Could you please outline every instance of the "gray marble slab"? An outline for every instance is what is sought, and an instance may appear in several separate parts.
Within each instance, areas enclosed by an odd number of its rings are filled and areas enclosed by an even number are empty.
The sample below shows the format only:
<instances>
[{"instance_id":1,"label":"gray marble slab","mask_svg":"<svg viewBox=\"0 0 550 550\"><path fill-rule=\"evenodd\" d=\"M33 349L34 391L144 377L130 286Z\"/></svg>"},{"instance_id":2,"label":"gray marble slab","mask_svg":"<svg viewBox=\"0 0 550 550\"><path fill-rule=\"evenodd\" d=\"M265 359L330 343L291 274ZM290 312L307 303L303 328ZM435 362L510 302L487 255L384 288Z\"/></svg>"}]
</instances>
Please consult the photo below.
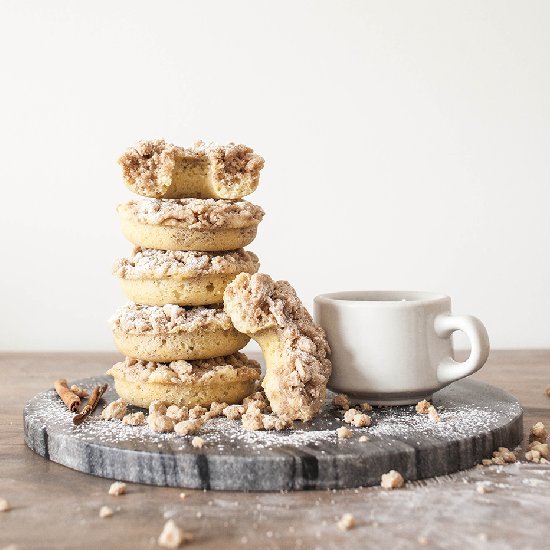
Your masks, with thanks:
<instances>
[{"instance_id":1,"label":"gray marble slab","mask_svg":"<svg viewBox=\"0 0 550 550\"><path fill-rule=\"evenodd\" d=\"M490 385L472 380L459 381L435 394L433 401L440 413L441 422L435 423L426 416L417 414L412 406L376 408L371 412L372 424L369 428L355 429L352 439L338 440L335 429L343 425L342 414L330 405L331 394L322 413L310 423L295 423L295 430L282 432L245 432L239 422L220 418L208 422L200 433L206 444L201 450L190 445L192 437L151 433L147 426L137 427L124 426L120 421L103 421L98 418L102 407L117 398L112 386L112 378L103 376L72 381L90 389L104 382L111 384L104 400L90 419L80 426L73 426L72 417L53 389L39 394L29 401L24 410L25 441L28 447L49 460L83 472L107 478L148 484L219 490L263 491L344 488L378 485L382 474L392 469L398 470L408 481L447 474L474 466L500 446L512 448L520 443L522 432L522 408L512 396ZM359 442L360 435L368 435L369 442Z\"/></svg>"}]
</instances>

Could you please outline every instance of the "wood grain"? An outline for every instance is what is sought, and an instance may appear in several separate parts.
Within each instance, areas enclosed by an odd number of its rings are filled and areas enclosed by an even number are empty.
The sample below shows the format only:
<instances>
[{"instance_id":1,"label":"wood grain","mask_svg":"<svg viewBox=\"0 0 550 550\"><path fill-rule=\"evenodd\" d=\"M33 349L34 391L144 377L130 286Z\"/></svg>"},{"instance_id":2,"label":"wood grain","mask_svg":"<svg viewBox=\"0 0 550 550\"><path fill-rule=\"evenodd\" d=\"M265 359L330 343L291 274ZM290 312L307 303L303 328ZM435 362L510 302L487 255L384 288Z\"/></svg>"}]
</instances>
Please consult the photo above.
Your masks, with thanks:
<instances>
[{"instance_id":1,"label":"wood grain","mask_svg":"<svg viewBox=\"0 0 550 550\"><path fill-rule=\"evenodd\" d=\"M71 379L103 373L119 356L106 353L4 354L0 355L0 496L12 502L13 510L0 515L0 548L13 542L27 549L72 548L156 548L156 539L166 519L171 518L195 535L195 540L190 547L211 549L230 548L419 548L418 537L426 537L429 548L540 548L550 536L550 466L523 463L503 467L477 468L449 476L411 483L403 490L389 492L376 488L351 490L284 493L227 493L188 491L186 500L179 500L179 489L131 485L127 495L115 498L107 494L110 481L79 473L47 461L26 448L23 439L22 410L25 403L38 392L52 386L54 380L61 377ZM488 365L474 377L505 389L518 398L524 407L526 429L539 419L550 426L550 400L543 391L550 383L550 350L492 352ZM345 511L354 514L358 523L355 529L342 533L335 523ZM118 509L112 518L100 519L97 512L103 504ZM492 492L480 495L476 490L476 482L489 481ZM67 543L59 543L62 532Z\"/></svg>"}]
</instances>

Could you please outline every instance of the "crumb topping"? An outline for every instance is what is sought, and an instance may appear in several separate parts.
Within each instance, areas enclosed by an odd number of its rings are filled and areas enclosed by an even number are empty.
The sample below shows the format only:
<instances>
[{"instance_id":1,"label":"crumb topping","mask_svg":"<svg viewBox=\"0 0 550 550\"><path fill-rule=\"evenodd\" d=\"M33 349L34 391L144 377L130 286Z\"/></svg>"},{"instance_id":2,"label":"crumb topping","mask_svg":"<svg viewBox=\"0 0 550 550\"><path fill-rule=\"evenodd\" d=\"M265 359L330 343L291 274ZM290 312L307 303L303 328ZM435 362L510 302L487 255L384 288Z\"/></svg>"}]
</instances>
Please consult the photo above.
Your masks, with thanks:
<instances>
[{"instance_id":1,"label":"crumb topping","mask_svg":"<svg viewBox=\"0 0 550 550\"><path fill-rule=\"evenodd\" d=\"M417 413L420 414L427 414L429 413L429 409L431 405L429 401L425 400L423 400L418 402L415 408Z\"/></svg>"},{"instance_id":2,"label":"crumb topping","mask_svg":"<svg viewBox=\"0 0 550 550\"><path fill-rule=\"evenodd\" d=\"M113 266L113 273L122 279L141 279L145 278L158 279L168 277L190 278L210 274L237 274L242 272L255 273L259 268L259 259L254 253L242 249L225 252L171 251L136 247L130 257L118 259Z\"/></svg>"},{"instance_id":3,"label":"crumb topping","mask_svg":"<svg viewBox=\"0 0 550 550\"><path fill-rule=\"evenodd\" d=\"M309 419L318 412L324 401L326 385L331 371L331 364L328 356L330 349L323 329L313 322L312 318L297 296L295 291L287 281L274 281L269 275L240 273L226 288L224 295L225 310L230 314L232 322L237 330L252 336L256 333L272 329L277 331L282 348L281 361L271 379L276 386L275 391L281 398L281 407L275 412L295 418ZM274 396L272 390L267 396L274 407Z\"/></svg>"},{"instance_id":4,"label":"crumb topping","mask_svg":"<svg viewBox=\"0 0 550 550\"><path fill-rule=\"evenodd\" d=\"M137 304L131 302L118 309L109 321L113 330L117 329L127 334L166 334L182 332L194 332L200 329L220 330L230 330L233 326L229 317L220 306L206 306L186 307L173 304L167 304L163 306L152 306Z\"/></svg>"},{"instance_id":5,"label":"crumb topping","mask_svg":"<svg viewBox=\"0 0 550 550\"><path fill-rule=\"evenodd\" d=\"M172 175L177 163L186 160L195 159L209 164L212 176L219 184L230 187L236 184L246 175L253 179L257 178L264 165L264 159L253 151L250 147L240 144L230 143L226 145L220 145L198 141L192 147L184 148L168 144L164 139L140 141L135 147L127 149L118 160L123 169L123 177L136 193L148 196L162 196L170 186L172 182Z\"/></svg>"},{"instance_id":6,"label":"crumb topping","mask_svg":"<svg viewBox=\"0 0 550 550\"><path fill-rule=\"evenodd\" d=\"M233 228L245 228L258 225L264 216L264 212L262 208L244 200L210 199L187 198L183 199L153 199L148 198L121 204L117 209L121 214L133 218L139 222L152 225L163 225L170 226L183 225L190 229L196 230L222 228L226 229Z\"/></svg>"},{"instance_id":7,"label":"crumb topping","mask_svg":"<svg viewBox=\"0 0 550 550\"><path fill-rule=\"evenodd\" d=\"M347 439L352 437L353 433L350 429L344 426L341 427L336 429L336 431L338 439Z\"/></svg>"},{"instance_id":8,"label":"crumb topping","mask_svg":"<svg viewBox=\"0 0 550 550\"><path fill-rule=\"evenodd\" d=\"M123 362L116 363L107 373L113 376L122 378L129 381L158 383L163 384L184 384L205 382L215 376L222 376L226 381L243 380L259 380L261 371L259 363L250 359L242 353L236 353L231 355L209 359L188 361L181 360L168 363L160 363L141 361L127 357ZM153 411L158 414L166 414L166 409L162 411Z\"/></svg>"}]
</instances>

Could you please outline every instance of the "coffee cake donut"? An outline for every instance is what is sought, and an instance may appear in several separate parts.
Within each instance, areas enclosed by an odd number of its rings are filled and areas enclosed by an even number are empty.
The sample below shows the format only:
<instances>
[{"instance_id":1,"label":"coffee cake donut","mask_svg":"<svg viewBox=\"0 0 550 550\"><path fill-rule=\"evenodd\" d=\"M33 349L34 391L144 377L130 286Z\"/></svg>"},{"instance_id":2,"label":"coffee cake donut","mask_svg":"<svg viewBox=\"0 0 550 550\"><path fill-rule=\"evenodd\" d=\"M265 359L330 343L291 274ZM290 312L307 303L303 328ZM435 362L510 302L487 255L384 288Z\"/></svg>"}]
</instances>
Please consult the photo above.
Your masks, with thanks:
<instances>
[{"instance_id":1,"label":"coffee cake donut","mask_svg":"<svg viewBox=\"0 0 550 550\"><path fill-rule=\"evenodd\" d=\"M163 140L140 141L135 147L127 150L118 160L123 170L123 179L130 190L140 195L155 198L175 199L192 197L201 198L219 198L232 199L241 198L251 193L257 188L259 181L259 174L264 165L264 159L245 145L230 143L226 145L206 144L199 140L193 147L186 148L178 147L167 143Z\"/></svg>"},{"instance_id":2,"label":"coffee cake donut","mask_svg":"<svg viewBox=\"0 0 550 550\"><path fill-rule=\"evenodd\" d=\"M264 215L262 208L244 200L233 201L220 199L201 199L191 198L178 200L160 199L144 199L129 202L119 205L118 210L123 234L131 242L140 247L167 250L220 251L239 249L249 244L255 238L258 226Z\"/></svg>"},{"instance_id":3,"label":"coffee cake donut","mask_svg":"<svg viewBox=\"0 0 550 550\"><path fill-rule=\"evenodd\" d=\"M137 246L130 257L117 260L113 268L114 274L118 276L124 292L129 299L136 303L161 306L165 304L175 304L183 306L192 306L223 303L223 293L226 286L241 272L254 273L258 271L259 263L257 256L253 253L242 249L226 252L170 251L151 249L143 249Z\"/></svg>"},{"instance_id":4,"label":"coffee cake donut","mask_svg":"<svg viewBox=\"0 0 550 550\"><path fill-rule=\"evenodd\" d=\"M116 345L120 352L130 357L147 361L167 361L204 359L232 354L244 347L250 338L234 329L229 317L221 307L211 307L205 306L184 308L173 304L168 304L161 307L130 303L120 308L110 320Z\"/></svg>"},{"instance_id":5,"label":"coffee cake donut","mask_svg":"<svg viewBox=\"0 0 550 550\"><path fill-rule=\"evenodd\" d=\"M260 345L266 361L266 373L262 384L274 413L292 419L311 420L324 404L327 383L331 370L331 364L328 355L330 351L323 329L314 323L310 315L297 296L295 291L287 281L274 281L267 274L253 274L241 273L226 288L224 295L225 310L230 316L235 328L251 337Z\"/></svg>"},{"instance_id":6,"label":"coffee cake donut","mask_svg":"<svg viewBox=\"0 0 550 550\"><path fill-rule=\"evenodd\" d=\"M115 389L119 396L127 402L140 407L147 408L156 399L166 405L176 405L180 407L192 407L197 405L207 407L213 402L232 404L240 403L255 391L260 377L260 365L242 353L236 353L228 356L196 361L177 361L162 363L140 361L129 358L115 365L105 373L114 377Z\"/></svg>"}]
</instances>

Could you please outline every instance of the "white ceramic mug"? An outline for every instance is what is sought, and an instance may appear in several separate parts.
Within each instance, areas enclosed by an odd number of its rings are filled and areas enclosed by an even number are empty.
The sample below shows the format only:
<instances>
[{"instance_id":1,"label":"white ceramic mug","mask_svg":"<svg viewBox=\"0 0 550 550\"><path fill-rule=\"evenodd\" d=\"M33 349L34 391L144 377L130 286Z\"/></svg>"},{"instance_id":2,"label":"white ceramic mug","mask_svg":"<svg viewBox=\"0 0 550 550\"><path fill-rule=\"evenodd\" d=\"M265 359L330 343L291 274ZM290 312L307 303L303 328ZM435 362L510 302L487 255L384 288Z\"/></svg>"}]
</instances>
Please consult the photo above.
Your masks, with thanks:
<instances>
[{"instance_id":1,"label":"white ceramic mug","mask_svg":"<svg viewBox=\"0 0 550 550\"><path fill-rule=\"evenodd\" d=\"M476 317L451 314L451 299L443 294L405 291L348 291L317 296L314 301L314 318L325 329L331 350L333 370L328 384L330 389L366 400L375 405L395 405L412 404L424 399L429 399L434 392L457 380L474 373L485 364L490 349L488 335L482 323ZM469 358L463 362L453 360L452 333L457 330L463 331L470 339L471 349Z\"/></svg>"}]
</instances>

